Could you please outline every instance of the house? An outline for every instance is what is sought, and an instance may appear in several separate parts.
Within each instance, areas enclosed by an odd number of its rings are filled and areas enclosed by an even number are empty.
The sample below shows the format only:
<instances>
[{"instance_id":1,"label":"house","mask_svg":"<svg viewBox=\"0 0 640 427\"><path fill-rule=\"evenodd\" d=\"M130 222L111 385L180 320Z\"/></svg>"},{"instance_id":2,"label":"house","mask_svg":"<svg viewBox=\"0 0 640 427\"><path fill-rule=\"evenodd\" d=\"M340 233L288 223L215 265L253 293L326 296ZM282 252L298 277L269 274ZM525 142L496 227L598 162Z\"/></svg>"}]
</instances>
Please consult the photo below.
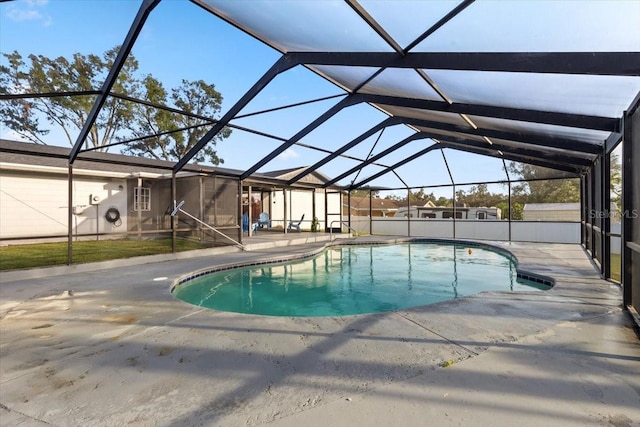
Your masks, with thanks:
<instances>
[{"instance_id":1,"label":"house","mask_svg":"<svg viewBox=\"0 0 640 427\"><path fill-rule=\"evenodd\" d=\"M398 208L398 204L397 200L352 196L351 195L349 207L349 199L345 194L343 197L343 206L346 213L348 210L351 216L361 216L384 217L393 217Z\"/></svg>"},{"instance_id":2,"label":"house","mask_svg":"<svg viewBox=\"0 0 640 427\"><path fill-rule=\"evenodd\" d=\"M270 219L270 228L278 231L286 229L290 222L296 223L302 219L300 226L302 230L311 231L313 226L313 230L328 232L331 224L342 220L341 205L340 203L342 192L335 187L324 189L318 187L329 181L329 177L317 170L313 171L302 178L296 183L297 188L292 188L283 184L305 171L308 167L297 167L288 169L265 172L260 174L255 174L244 182L243 195L243 212L246 207L254 223L262 212L266 212ZM251 202L249 209L249 198Z\"/></svg>"},{"instance_id":3,"label":"house","mask_svg":"<svg viewBox=\"0 0 640 427\"><path fill-rule=\"evenodd\" d=\"M580 203L529 203L524 205L523 212L523 220L528 221L573 221L577 222L581 221ZM620 221L618 208L615 203L611 203L609 213L612 222Z\"/></svg>"},{"instance_id":4,"label":"house","mask_svg":"<svg viewBox=\"0 0 640 427\"><path fill-rule=\"evenodd\" d=\"M436 206L430 199L425 205L421 206L400 207L395 214L396 217L427 218L432 219L449 219L454 217L458 219L485 220L498 220L502 219L501 214L501 209L496 207L469 207L465 205L453 207Z\"/></svg>"},{"instance_id":5,"label":"house","mask_svg":"<svg viewBox=\"0 0 640 427\"><path fill-rule=\"evenodd\" d=\"M164 236L170 237L173 231L171 212L174 207L172 162L100 152L83 152L74 163L70 181L68 161L70 148L34 144L0 139L0 243L64 240L71 234L77 239L97 239L129 236L138 238ZM239 176L243 172L230 169L199 165L188 165L175 176L175 197L178 201L185 200L184 210L235 240L241 238L241 214ZM288 219L299 220L303 212L309 221L302 229L309 228L314 214L326 223L325 199L332 199L323 192L312 198L316 191L313 186L297 188L287 187L276 172L275 177L265 174L255 174L243 181L244 188L268 189L259 210L267 210L282 226ZM214 244L228 244L228 239L208 231L196 221L184 215L178 215L177 236L194 238ZM334 209L340 219L340 197L334 196ZM312 174L310 180L328 178ZM286 217L283 205L286 198L288 207Z\"/></svg>"}]
</instances>

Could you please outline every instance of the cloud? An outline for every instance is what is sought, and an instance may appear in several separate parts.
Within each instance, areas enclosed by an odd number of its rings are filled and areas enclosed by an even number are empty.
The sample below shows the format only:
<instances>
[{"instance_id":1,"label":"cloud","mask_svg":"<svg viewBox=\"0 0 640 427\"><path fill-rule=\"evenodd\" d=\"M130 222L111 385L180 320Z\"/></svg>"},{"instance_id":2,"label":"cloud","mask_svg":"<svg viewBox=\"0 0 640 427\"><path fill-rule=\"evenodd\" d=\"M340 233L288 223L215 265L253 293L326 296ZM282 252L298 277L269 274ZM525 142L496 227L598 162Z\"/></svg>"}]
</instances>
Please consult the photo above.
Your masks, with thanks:
<instances>
[{"instance_id":1,"label":"cloud","mask_svg":"<svg viewBox=\"0 0 640 427\"><path fill-rule=\"evenodd\" d=\"M293 159L299 157L299 155L297 152L290 148L288 148L283 152L279 155L277 157L278 159L283 160L288 160Z\"/></svg>"},{"instance_id":2,"label":"cloud","mask_svg":"<svg viewBox=\"0 0 640 427\"><path fill-rule=\"evenodd\" d=\"M41 9L47 6L48 0L28 0L20 4L11 4L7 10L6 17L11 20L16 22L35 21L42 21L44 26L48 26L52 24L52 19L49 15L42 13Z\"/></svg>"}]
</instances>

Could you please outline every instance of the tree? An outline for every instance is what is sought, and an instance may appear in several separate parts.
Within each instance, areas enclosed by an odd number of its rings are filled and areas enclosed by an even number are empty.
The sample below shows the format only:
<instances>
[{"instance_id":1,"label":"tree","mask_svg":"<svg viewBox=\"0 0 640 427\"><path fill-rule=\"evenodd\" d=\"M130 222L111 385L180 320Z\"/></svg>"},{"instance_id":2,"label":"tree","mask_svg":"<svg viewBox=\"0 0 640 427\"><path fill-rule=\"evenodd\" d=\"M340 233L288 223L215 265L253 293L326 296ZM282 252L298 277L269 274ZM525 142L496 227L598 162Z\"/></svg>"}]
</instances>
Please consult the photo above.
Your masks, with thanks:
<instances>
[{"instance_id":1,"label":"tree","mask_svg":"<svg viewBox=\"0 0 640 427\"><path fill-rule=\"evenodd\" d=\"M512 199L522 203L549 203L580 202L580 182L577 178L557 179L546 179L544 178L562 177L564 173L547 168L523 163L509 162L508 169L511 177L526 180L534 180L525 182L512 184Z\"/></svg>"},{"instance_id":2,"label":"tree","mask_svg":"<svg viewBox=\"0 0 640 427\"><path fill-rule=\"evenodd\" d=\"M622 211L621 199L622 187L622 174L621 167L622 167L620 159L618 155L613 152L610 157L610 180L611 202L616 204L619 211Z\"/></svg>"},{"instance_id":3,"label":"tree","mask_svg":"<svg viewBox=\"0 0 640 427\"><path fill-rule=\"evenodd\" d=\"M435 203L436 198L433 192L428 194L427 194L422 187L419 191L413 191L409 190L408 196L409 206L423 206L430 200ZM395 195L387 198L394 200L403 205L407 205L407 196L403 196Z\"/></svg>"},{"instance_id":4,"label":"tree","mask_svg":"<svg viewBox=\"0 0 640 427\"><path fill-rule=\"evenodd\" d=\"M436 206L453 207L453 202L451 198L447 198L443 196L441 196L434 202Z\"/></svg>"},{"instance_id":5,"label":"tree","mask_svg":"<svg viewBox=\"0 0 640 427\"><path fill-rule=\"evenodd\" d=\"M30 65L26 64L21 55L16 51L10 54L4 54L10 66L0 66L0 94L21 93L48 94L56 92L75 92L94 91L101 86L112 66L119 49L116 47L105 52L102 57L92 54L86 56L76 52L70 60L63 57L51 59L41 55L28 55ZM71 145L75 143L76 136L84 124L95 100L95 95L84 95L80 96L61 96L37 97L0 103L3 124L32 142L45 144L42 137L50 132L40 126L40 117L44 117L49 123L60 127ZM100 149L113 141L117 132L121 130L123 125L132 119L134 110L133 104L109 96L87 138L90 147ZM130 55L123 67L113 87L114 92L126 94L136 94L138 83L134 76L139 64L134 56Z\"/></svg>"},{"instance_id":6,"label":"tree","mask_svg":"<svg viewBox=\"0 0 640 427\"><path fill-rule=\"evenodd\" d=\"M488 184L480 184L471 187L467 193L463 189L456 192L456 203L462 203L467 206L474 207L498 207L498 204L504 201L506 197L504 194L496 193L491 193L488 189Z\"/></svg>"},{"instance_id":7,"label":"tree","mask_svg":"<svg viewBox=\"0 0 640 427\"><path fill-rule=\"evenodd\" d=\"M172 89L170 97L162 84L151 75L147 75L142 82L144 97L152 103L166 105L168 101L180 110L190 114L177 114L142 104L136 106L134 118L127 127L136 138L149 137L128 143L124 151L129 154L164 160L177 160L184 156L205 134L210 128L212 121L203 118L217 116L221 109L222 95L215 90L215 86L200 80L192 82L183 79L179 87ZM198 163L207 160L214 165L223 164L224 160L218 157L214 147L216 143L231 135L231 129L225 127L206 145L196 155L193 159ZM165 130L184 129L179 132L163 133Z\"/></svg>"},{"instance_id":8,"label":"tree","mask_svg":"<svg viewBox=\"0 0 640 427\"><path fill-rule=\"evenodd\" d=\"M191 82L183 79L180 86L167 91L160 82L150 74L141 78L137 75L138 63L134 55L130 53L112 88L113 93L146 100L151 104L171 106L188 114L179 114L153 106L108 96L87 137L89 147L105 152L110 144L136 139L126 144L122 151L129 154L172 161L180 159L210 128L221 109L222 97L213 84L208 84L201 80ZM72 60L61 57L50 59L41 55L29 55L27 64L18 52L4 54L9 66L0 66L0 94L32 93L37 94L50 94L56 92L78 92L95 91L101 87L119 51L117 47L106 51L102 56L74 54ZM32 142L45 144L43 137L50 132L41 123L42 117L51 124L59 126L68 139L69 144L73 145L95 102L95 95L33 97L0 102L0 120L6 126ZM193 158L197 163L207 160L216 165L223 162L214 149L216 143L228 137L232 131L226 127Z\"/></svg>"},{"instance_id":9,"label":"tree","mask_svg":"<svg viewBox=\"0 0 640 427\"><path fill-rule=\"evenodd\" d=\"M508 219L510 213L512 220L523 220L523 204L519 202L512 200L511 207L509 207L508 201L503 201L496 204L496 207L500 209L501 213L502 219Z\"/></svg>"}]
</instances>

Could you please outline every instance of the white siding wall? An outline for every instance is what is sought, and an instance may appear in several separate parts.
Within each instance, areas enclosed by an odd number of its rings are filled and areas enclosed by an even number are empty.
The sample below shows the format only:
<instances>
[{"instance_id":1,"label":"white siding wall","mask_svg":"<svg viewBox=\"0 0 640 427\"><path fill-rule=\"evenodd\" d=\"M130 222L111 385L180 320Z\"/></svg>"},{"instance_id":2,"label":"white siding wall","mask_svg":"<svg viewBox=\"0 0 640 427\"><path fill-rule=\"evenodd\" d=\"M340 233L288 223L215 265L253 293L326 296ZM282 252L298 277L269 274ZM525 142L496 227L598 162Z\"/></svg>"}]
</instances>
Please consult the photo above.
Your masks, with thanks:
<instances>
[{"instance_id":1,"label":"white siding wall","mask_svg":"<svg viewBox=\"0 0 640 427\"><path fill-rule=\"evenodd\" d=\"M270 201L271 205L271 227L283 227L284 209L284 198L283 193L280 189L271 193Z\"/></svg>"},{"instance_id":2,"label":"white siding wall","mask_svg":"<svg viewBox=\"0 0 640 427\"><path fill-rule=\"evenodd\" d=\"M311 227L311 221L313 218L312 212L313 194L311 191L292 190L290 194L288 209L288 220L287 227L289 222L293 222L297 224L304 213L304 221L301 225L301 230L305 230L309 231Z\"/></svg>"},{"instance_id":3,"label":"white siding wall","mask_svg":"<svg viewBox=\"0 0 640 427\"><path fill-rule=\"evenodd\" d=\"M29 177L4 173L0 177L0 235L0 239L25 237L66 235L68 231L67 221L68 207L68 183L66 178L53 176ZM78 177L74 179L73 206L87 206L81 214L73 215L74 229L79 233L95 233L98 227L100 233L122 232L126 231L126 182L122 179L93 179ZM104 214L111 206L120 210L122 223L118 228L104 219ZM98 195L102 200L99 206L89 204L91 195ZM121 184L123 189L118 188Z\"/></svg>"}]
</instances>

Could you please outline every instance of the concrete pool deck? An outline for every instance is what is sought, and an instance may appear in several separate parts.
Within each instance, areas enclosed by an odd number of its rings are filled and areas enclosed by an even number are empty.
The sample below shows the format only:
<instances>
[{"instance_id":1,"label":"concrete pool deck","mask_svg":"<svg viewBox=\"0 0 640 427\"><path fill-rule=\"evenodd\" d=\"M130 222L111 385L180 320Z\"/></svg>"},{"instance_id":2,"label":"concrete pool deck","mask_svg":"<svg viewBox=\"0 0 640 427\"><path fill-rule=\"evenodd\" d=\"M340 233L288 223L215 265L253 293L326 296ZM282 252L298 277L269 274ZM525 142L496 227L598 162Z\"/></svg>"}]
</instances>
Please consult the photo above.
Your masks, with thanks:
<instances>
[{"instance_id":1,"label":"concrete pool deck","mask_svg":"<svg viewBox=\"0 0 640 427\"><path fill-rule=\"evenodd\" d=\"M601 280L580 245L519 243L494 243L518 256L520 267L556 278L556 286L547 292L485 293L444 303L387 313L329 318L293 318L254 316L205 310L174 299L168 289L179 276L215 265L309 252L323 246L327 238L262 234L244 241L252 251L212 250L170 257L143 258L92 265L0 273L0 426L124 426L388 426L460 425L523 426L640 426L640 342L629 314L622 311L620 286Z\"/></svg>"}]
</instances>

